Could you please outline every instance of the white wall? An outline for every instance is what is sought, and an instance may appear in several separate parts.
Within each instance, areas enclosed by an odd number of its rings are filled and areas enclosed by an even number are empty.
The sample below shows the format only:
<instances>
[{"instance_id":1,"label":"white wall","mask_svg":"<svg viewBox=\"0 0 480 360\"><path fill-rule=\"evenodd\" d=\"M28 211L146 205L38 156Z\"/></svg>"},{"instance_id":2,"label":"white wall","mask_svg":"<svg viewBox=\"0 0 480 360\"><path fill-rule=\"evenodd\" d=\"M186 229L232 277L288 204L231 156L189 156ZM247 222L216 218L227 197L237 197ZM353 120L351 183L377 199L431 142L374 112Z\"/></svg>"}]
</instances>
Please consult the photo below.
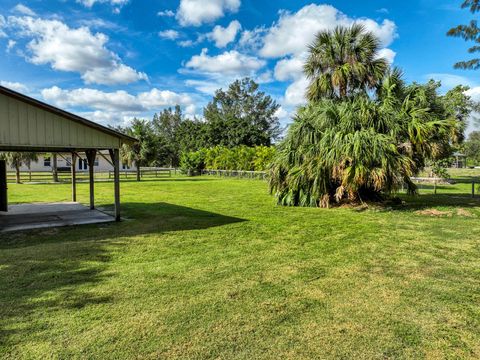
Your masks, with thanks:
<instances>
[{"instance_id":1,"label":"white wall","mask_svg":"<svg viewBox=\"0 0 480 360\"><path fill-rule=\"evenodd\" d=\"M38 154L38 162L31 162L30 169L24 165L21 167L21 171L29 171L51 172L53 164L53 159L50 154ZM94 170L97 171L113 171L113 166L103 157L97 154ZM71 160L71 154L57 154L57 168L70 168ZM84 153L79 153L79 155L82 159L77 158L76 165L76 171L88 171L88 163ZM119 169L123 170L127 169L135 170L136 168L133 164L130 168L125 164L121 164ZM110 157L109 153L103 153L108 160ZM7 169L10 171L14 169Z\"/></svg>"}]
</instances>

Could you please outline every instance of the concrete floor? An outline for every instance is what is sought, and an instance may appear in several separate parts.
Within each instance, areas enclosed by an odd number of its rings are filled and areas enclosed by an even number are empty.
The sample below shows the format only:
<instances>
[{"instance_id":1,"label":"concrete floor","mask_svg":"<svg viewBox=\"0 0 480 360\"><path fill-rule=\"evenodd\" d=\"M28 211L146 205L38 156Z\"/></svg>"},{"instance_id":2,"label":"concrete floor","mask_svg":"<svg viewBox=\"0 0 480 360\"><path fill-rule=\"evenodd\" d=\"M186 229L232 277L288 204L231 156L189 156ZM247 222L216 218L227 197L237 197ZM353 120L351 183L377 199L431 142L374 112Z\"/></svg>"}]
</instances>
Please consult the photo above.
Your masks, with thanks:
<instances>
[{"instance_id":1,"label":"concrete floor","mask_svg":"<svg viewBox=\"0 0 480 360\"><path fill-rule=\"evenodd\" d=\"M89 208L78 203L70 202L65 203L36 203L28 204L10 205L8 213L0 212L0 232L6 232L28 230L55 227L112 222L116 219L111 216L98 210L90 210Z\"/></svg>"}]
</instances>

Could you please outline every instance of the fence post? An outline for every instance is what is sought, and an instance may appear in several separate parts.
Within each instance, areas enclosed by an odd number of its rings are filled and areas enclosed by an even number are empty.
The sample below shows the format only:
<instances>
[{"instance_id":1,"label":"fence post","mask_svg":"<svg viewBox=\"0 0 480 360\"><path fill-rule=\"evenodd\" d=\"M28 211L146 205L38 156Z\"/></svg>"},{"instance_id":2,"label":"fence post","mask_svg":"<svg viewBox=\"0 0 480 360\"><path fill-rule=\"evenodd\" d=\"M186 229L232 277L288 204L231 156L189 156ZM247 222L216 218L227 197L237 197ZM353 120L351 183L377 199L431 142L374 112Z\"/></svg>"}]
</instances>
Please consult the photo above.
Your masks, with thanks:
<instances>
[{"instance_id":1,"label":"fence post","mask_svg":"<svg viewBox=\"0 0 480 360\"><path fill-rule=\"evenodd\" d=\"M475 196L475 179L472 179L472 198L476 197Z\"/></svg>"}]
</instances>

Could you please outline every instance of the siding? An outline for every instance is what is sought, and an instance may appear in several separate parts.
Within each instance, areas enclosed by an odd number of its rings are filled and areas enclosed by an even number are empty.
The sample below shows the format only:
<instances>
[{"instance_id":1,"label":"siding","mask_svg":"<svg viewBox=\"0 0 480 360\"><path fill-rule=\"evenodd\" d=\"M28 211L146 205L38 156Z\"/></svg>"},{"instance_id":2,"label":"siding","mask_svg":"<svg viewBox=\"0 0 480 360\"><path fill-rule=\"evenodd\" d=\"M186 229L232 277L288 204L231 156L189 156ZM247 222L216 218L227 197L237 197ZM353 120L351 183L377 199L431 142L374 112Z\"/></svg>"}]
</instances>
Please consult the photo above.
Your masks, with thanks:
<instances>
[{"instance_id":1,"label":"siding","mask_svg":"<svg viewBox=\"0 0 480 360\"><path fill-rule=\"evenodd\" d=\"M53 149L108 149L119 148L122 142L121 138L100 130L72 120L37 106L22 101L2 93L0 93L0 148L23 147L31 149L46 150Z\"/></svg>"}]
</instances>

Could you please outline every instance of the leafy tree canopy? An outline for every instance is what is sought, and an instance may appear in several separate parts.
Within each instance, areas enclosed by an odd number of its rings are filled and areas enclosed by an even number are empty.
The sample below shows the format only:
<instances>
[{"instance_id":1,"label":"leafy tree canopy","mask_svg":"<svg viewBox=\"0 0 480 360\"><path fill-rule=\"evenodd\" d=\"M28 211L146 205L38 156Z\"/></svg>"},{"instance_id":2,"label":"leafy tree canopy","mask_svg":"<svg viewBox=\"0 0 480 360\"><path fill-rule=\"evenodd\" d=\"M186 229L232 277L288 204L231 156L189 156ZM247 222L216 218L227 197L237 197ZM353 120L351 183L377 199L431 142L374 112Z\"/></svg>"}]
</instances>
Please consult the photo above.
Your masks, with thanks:
<instances>
[{"instance_id":1,"label":"leafy tree canopy","mask_svg":"<svg viewBox=\"0 0 480 360\"><path fill-rule=\"evenodd\" d=\"M278 136L280 132L278 119L275 115L280 106L268 95L260 91L258 84L248 78L233 82L225 92L223 89L217 90L213 99L204 110L207 137L206 142L208 146L220 145L230 147L242 145L251 146L262 145L269 146Z\"/></svg>"},{"instance_id":2,"label":"leafy tree canopy","mask_svg":"<svg viewBox=\"0 0 480 360\"><path fill-rule=\"evenodd\" d=\"M470 54L474 54L480 51L480 28L479 28L476 20L471 20L469 24L465 24L459 25L449 30L447 33L448 36L458 37L463 39L466 41L471 41L475 44L469 48L468 51ZM480 68L480 58L476 58L478 57L472 59L458 62L453 66L457 69L471 69L476 70ZM467 8L473 13L480 11L480 0L465 0L460 7Z\"/></svg>"}]
</instances>

